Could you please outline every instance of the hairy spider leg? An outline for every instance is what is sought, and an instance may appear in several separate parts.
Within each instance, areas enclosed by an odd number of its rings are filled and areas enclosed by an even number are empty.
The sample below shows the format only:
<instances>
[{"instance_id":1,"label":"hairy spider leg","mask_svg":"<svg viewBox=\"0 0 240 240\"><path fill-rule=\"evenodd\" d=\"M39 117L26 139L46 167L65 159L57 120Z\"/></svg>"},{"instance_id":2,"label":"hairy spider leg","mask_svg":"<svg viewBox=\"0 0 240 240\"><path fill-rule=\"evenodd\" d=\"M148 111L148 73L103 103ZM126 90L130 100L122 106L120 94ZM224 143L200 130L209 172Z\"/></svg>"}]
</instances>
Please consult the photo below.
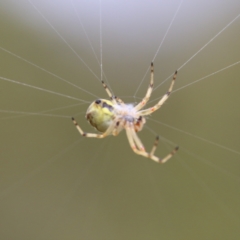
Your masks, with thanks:
<instances>
[{"instance_id":1,"label":"hairy spider leg","mask_svg":"<svg viewBox=\"0 0 240 240\"><path fill-rule=\"evenodd\" d=\"M154 80L154 66L152 61L151 66L150 81L150 82L147 92L145 96L142 100L142 101L138 103L135 107L136 110L140 110L141 109L146 105L149 100L153 90Z\"/></svg>"},{"instance_id":2,"label":"hairy spider leg","mask_svg":"<svg viewBox=\"0 0 240 240\"><path fill-rule=\"evenodd\" d=\"M177 76L177 72L176 70L172 80L168 91L160 100L157 104L150 108L139 111L139 115L143 116L145 115L149 115L159 109L169 97L170 93L171 94L173 87L174 84Z\"/></svg>"},{"instance_id":3,"label":"hairy spider leg","mask_svg":"<svg viewBox=\"0 0 240 240\"><path fill-rule=\"evenodd\" d=\"M117 121L114 121L113 124L111 124L105 132L101 134L91 133L87 133L82 130L74 118L72 117L73 124L74 124L81 135L85 137L98 138L103 138L109 135L111 135L115 128L117 128L118 124L117 126Z\"/></svg>"},{"instance_id":4,"label":"hairy spider leg","mask_svg":"<svg viewBox=\"0 0 240 240\"><path fill-rule=\"evenodd\" d=\"M159 139L158 136L156 139L152 149L150 153L146 152L145 149L136 133L132 124L128 122L126 125L126 132L129 143L132 149L136 154L141 155L145 157L149 158L154 161L158 163L164 163L170 159L177 151L179 148L180 147L175 147L168 155L163 158L162 159L154 155L155 150L156 150Z\"/></svg>"}]
</instances>

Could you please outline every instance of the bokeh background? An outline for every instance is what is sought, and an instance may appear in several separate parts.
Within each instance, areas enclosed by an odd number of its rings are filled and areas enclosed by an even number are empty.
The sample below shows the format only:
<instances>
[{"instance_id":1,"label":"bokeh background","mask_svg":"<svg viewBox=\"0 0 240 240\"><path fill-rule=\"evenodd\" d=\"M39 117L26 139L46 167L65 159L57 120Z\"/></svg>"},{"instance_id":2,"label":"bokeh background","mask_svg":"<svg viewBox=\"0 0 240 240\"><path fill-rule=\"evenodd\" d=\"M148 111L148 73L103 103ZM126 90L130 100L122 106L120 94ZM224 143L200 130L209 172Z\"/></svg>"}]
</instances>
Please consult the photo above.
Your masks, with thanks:
<instances>
[{"instance_id":1,"label":"bokeh background","mask_svg":"<svg viewBox=\"0 0 240 240\"><path fill-rule=\"evenodd\" d=\"M184 0L166 36L166 32L181 1L102 1L101 6L99 1L31 0L35 7L28 1L0 0L0 66L0 121L0 238L21 240L103 239L240 239L240 210L239 201L240 161L240 113L239 109L240 71L239 59L240 47L240 18L237 19L206 46L208 42L229 24L240 13L240 2L235 0L225 1L190 1ZM147 149L151 148L156 135L160 135L161 141L156 152L157 156L165 156L177 143L181 149L167 164L160 165L132 153L124 132L117 137L109 137L102 140L81 138L69 118L74 115L82 128L90 132L94 131L86 121L84 115L89 104L99 97L106 98L106 94L100 83L100 67L95 55L100 59L100 8L102 12L102 39L103 69L112 90L126 102L136 103L143 97L147 89L149 78L148 68L161 42L161 47L155 59L155 86L161 85L153 92L151 106L167 91L173 72L180 68L173 94L161 109L148 118L146 126L139 135ZM35 88L41 88L66 96L58 95ZM205 46L191 61L187 61L204 46ZM235 63L235 65L219 72L214 73ZM35 87L26 86L17 83L24 83ZM202 80L186 87L198 79ZM67 81L77 86L69 85Z\"/></svg>"}]
</instances>

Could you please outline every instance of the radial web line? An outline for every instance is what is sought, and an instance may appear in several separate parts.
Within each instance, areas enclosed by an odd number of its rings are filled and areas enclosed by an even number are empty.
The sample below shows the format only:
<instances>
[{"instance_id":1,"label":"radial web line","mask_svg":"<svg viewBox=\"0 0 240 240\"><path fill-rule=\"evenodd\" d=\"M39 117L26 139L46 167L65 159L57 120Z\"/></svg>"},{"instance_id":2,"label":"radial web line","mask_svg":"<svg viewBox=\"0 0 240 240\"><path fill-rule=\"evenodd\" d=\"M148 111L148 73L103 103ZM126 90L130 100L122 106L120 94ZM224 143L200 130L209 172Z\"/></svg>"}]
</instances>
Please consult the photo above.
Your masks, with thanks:
<instances>
[{"instance_id":1,"label":"radial web line","mask_svg":"<svg viewBox=\"0 0 240 240\"><path fill-rule=\"evenodd\" d=\"M185 88L200 81L205 79L220 72L225 70L236 65L240 63L240 61L236 62L228 66L214 72L205 76L190 83L176 89L177 90L171 91L173 92L171 93L176 92Z\"/></svg>"},{"instance_id":2,"label":"radial web line","mask_svg":"<svg viewBox=\"0 0 240 240\"><path fill-rule=\"evenodd\" d=\"M162 121L158 121L153 119L147 119L160 124L167 127L179 132L180 132L195 138L197 139L205 142L218 147L229 151L234 153L240 155L240 152L230 148L214 142L198 136L183 130L181 130L177 128L161 122Z\"/></svg>"},{"instance_id":3,"label":"radial web line","mask_svg":"<svg viewBox=\"0 0 240 240\"><path fill-rule=\"evenodd\" d=\"M198 155L192 152L181 146L181 152L185 152L188 155L192 157L193 157L198 160L202 163L211 167L217 171L218 171L226 175L227 176L232 178L237 181L240 181L240 176L239 176L228 171L224 168L220 167L212 162L212 161L206 159L201 156ZM166 137L159 136L159 138L160 140L169 144L173 146L179 145L178 144L173 142L168 139L164 138ZM156 132L148 126L145 126L148 131L149 131L155 136L156 136Z\"/></svg>"},{"instance_id":4,"label":"radial web line","mask_svg":"<svg viewBox=\"0 0 240 240\"><path fill-rule=\"evenodd\" d=\"M234 63L229 65L214 72L205 76L187 84L172 91L172 93L176 92L190 86L207 78L214 75L227 69L233 67L238 64L240 64L240 61L238 61ZM148 102L148 104L154 101L159 100L159 98L156 98Z\"/></svg>"},{"instance_id":5,"label":"radial web line","mask_svg":"<svg viewBox=\"0 0 240 240\"><path fill-rule=\"evenodd\" d=\"M1 110L0 108L0 112L5 113L19 114L30 115L45 116L52 117L67 118L71 118L68 116L57 115L51 114L47 114L30 112L15 111L7 110ZM5 118L0 118L3 119Z\"/></svg>"},{"instance_id":6,"label":"radial web line","mask_svg":"<svg viewBox=\"0 0 240 240\"><path fill-rule=\"evenodd\" d=\"M89 102L78 98L73 97L59 93L53 91L38 87L28 84L24 83L14 80L2 77L0 77L1 80L2 78L2 80L14 83L28 87L42 91L46 92L60 96L75 100L88 103Z\"/></svg>"},{"instance_id":7,"label":"radial web line","mask_svg":"<svg viewBox=\"0 0 240 240\"><path fill-rule=\"evenodd\" d=\"M34 113L30 112L21 112L19 113L19 111L4 110L0 110L0 112L15 114L19 114L21 115L17 115L9 117L1 117L0 119L6 119L19 118L24 117L28 115L32 115L45 116L52 116L56 117L69 118L70 116L51 115L43 114L46 113L51 112L59 110L61 110L77 106L82 105L87 103L76 103L78 104L74 104L62 107L55 108L38 112Z\"/></svg>"},{"instance_id":8,"label":"radial web line","mask_svg":"<svg viewBox=\"0 0 240 240\"><path fill-rule=\"evenodd\" d=\"M85 92L90 95L95 97L97 98L99 97L86 90L74 84L59 76L39 66L35 64L34 63L27 60L20 56L15 54L8 50L2 47L0 47L1 50L6 52L11 55L23 61L24 61L29 64L53 76L67 83L68 84L73 86Z\"/></svg>"},{"instance_id":9,"label":"radial web line","mask_svg":"<svg viewBox=\"0 0 240 240\"><path fill-rule=\"evenodd\" d=\"M93 71L79 55L71 46L65 39L57 30L49 21L36 6L37 5L33 4L31 0L28 0L28 1L36 10L47 23L54 31L59 37L68 47L75 55L87 68L100 82L100 80L99 78Z\"/></svg>"},{"instance_id":10,"label":"radial web line","mask_svg":"<svg viewBox=\"0 0 240 240\"><path fill-rule=\"evenodd\" d=\"M240 63L240 61L239 61L237 62L236 62L227 66L227 67L222 68L214 72L207 75L187 84L172 91L172 93L179 91L196 83L201 81L218 73L223 71ZM157 97L159 98L156 98L148 102L148 104L157 100L162 97Z\"/></svg>"},{"instance_id":11,"label":"radial web line","mask_svg":"<svg viewBox=\"0 0 240 240\"><path fill-rule=\"evenodd\" d=\"M182 4L183 0L182 0L179 5L169 25L161 42L152 60L152 62L154 62L156 57L157 57L157 56L168 33L177 15ZM142 79L137 88L134 94L135 97L140 88L148 72L149 72L150 66L148 66L148 68Z\"/></svg>"},{"instance_id":12,"label":"radial web line","mask_svg":"<svg viewBox=\"0 0 240 240\"><path fill-rule=\"evenodd\" d=\"M237 16L224 27L213 37L202 47L194 54L184 63L178 68L178 72L181 69L188 63L197 55L205 48L214 40L225 30L239 18L240 14L237 15ZM172 74L168 77L162 82L154 88L154 91L169 79L172 77Z\"/></svg>"},{"instance_id":13,"label":"radial web line","mask_svg":"<svg viewBox=\"0 0 240 240\"><path fill-rule=\"evenodd\" d=\"M86 30L82 22L78 12L75 5L74 6L73 0L71 0L71 3L75 13L80 24L82 28L84 33L93 53L98 64L100 67L100 62L97 55L95 50L94 49L92 42L90 40ZM107 78L106 73L105 75L103 68L102 70L103 71L102 73L105 80L108 85L109 89L112 91L111 87Z\"/></svg>"}]
</instances>

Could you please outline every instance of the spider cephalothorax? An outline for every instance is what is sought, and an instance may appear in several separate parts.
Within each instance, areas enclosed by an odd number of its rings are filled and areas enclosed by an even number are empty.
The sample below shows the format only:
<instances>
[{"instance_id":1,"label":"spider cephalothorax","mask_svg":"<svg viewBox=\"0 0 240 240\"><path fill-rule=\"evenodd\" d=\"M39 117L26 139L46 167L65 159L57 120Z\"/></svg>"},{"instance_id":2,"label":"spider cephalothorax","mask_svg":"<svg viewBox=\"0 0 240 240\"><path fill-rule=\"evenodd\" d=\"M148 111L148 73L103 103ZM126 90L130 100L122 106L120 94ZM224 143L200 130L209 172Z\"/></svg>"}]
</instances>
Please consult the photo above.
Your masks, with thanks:
<instances>
[{"instance_id":1,"label":"spider cephalothorax","mask_svg":"<svg viewBox=\"0 0 240 240\"><path fill-rule=\"evenodd\" d=\"M93 102L88 108L86 113L86 117L90 124L98 130L102 134L92 133L85 133L80 127L77 123L74 118L72 118L73 122L82 136L99 138L103 138L109 135L117 136L121 130L125 129L129 143L133 151L138 154L151 159L155 161L160 163L164 163L174 155L178 149L178 146L170 153L162 159L154 155L158 142L159 138L157 137L150 153L146 152L144 146L139 138L136 133L142 130L143 126L146 122L145 115L149 115L159 109L168 98L172 90L177 74L177 70L175 73L172 80L170 87L168 91L160 100L157 104L150 108L145 109L141 110L147 103L151 95L153 88L154 79L153 62L151 65L151 71L150 84L146 94L142 101L135 106L132 104L125 104L120 98L114 97L108 88L106 84L102 81L103 86L111 100L99 99Z\"/></svg>"}]
</instances>

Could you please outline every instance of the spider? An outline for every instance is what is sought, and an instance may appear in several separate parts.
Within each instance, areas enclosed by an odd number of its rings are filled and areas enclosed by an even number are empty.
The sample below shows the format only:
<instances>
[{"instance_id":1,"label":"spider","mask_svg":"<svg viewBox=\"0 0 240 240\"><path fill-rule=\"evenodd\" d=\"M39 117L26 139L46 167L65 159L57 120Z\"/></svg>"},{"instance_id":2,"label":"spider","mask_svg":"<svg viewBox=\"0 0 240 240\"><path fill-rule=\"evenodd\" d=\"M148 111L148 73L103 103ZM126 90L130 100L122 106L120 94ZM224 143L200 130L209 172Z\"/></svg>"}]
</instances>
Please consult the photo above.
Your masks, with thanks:
<instances>
[{"instance_id":1,"label":"spider","mask_svg":"<svg viewBox=\"0 0 240 240\"><path fill-rule=\"evenodd\" d=\"M113 95L103 80L102 84L111 100L99 99L93 102L88 108L86 113L86 117L90 124L97 129L101 133L87 133L82 130L73 117L72 120L77 129L82 136L94 138L103 138L109 135L117 136L121 130L125 129L126 131L127 138L132 149L135 153L151 159L156 162L160 163L164 163L170 159L177 151L179 147L175 147L168 155L163 158L160 158L154 155L156 149L159 141L159 137L157 136L151 151L146 153L144 146L141 141L137 135L137 132L141 131L143 127L146 122L144 116L149 115L159 109L164 103L168 98L172 90L177 74L176 70L171 83L171 84L167 92L160 100L157 104L152 107L142 110L141 110L146 104L149 100L153 89L154 79L154 68L153 63L151 63L150 84L147 91L145 96L139 104L135 105L130 104L126 104L119 98Z\"/></svg>"}]
</instances>

